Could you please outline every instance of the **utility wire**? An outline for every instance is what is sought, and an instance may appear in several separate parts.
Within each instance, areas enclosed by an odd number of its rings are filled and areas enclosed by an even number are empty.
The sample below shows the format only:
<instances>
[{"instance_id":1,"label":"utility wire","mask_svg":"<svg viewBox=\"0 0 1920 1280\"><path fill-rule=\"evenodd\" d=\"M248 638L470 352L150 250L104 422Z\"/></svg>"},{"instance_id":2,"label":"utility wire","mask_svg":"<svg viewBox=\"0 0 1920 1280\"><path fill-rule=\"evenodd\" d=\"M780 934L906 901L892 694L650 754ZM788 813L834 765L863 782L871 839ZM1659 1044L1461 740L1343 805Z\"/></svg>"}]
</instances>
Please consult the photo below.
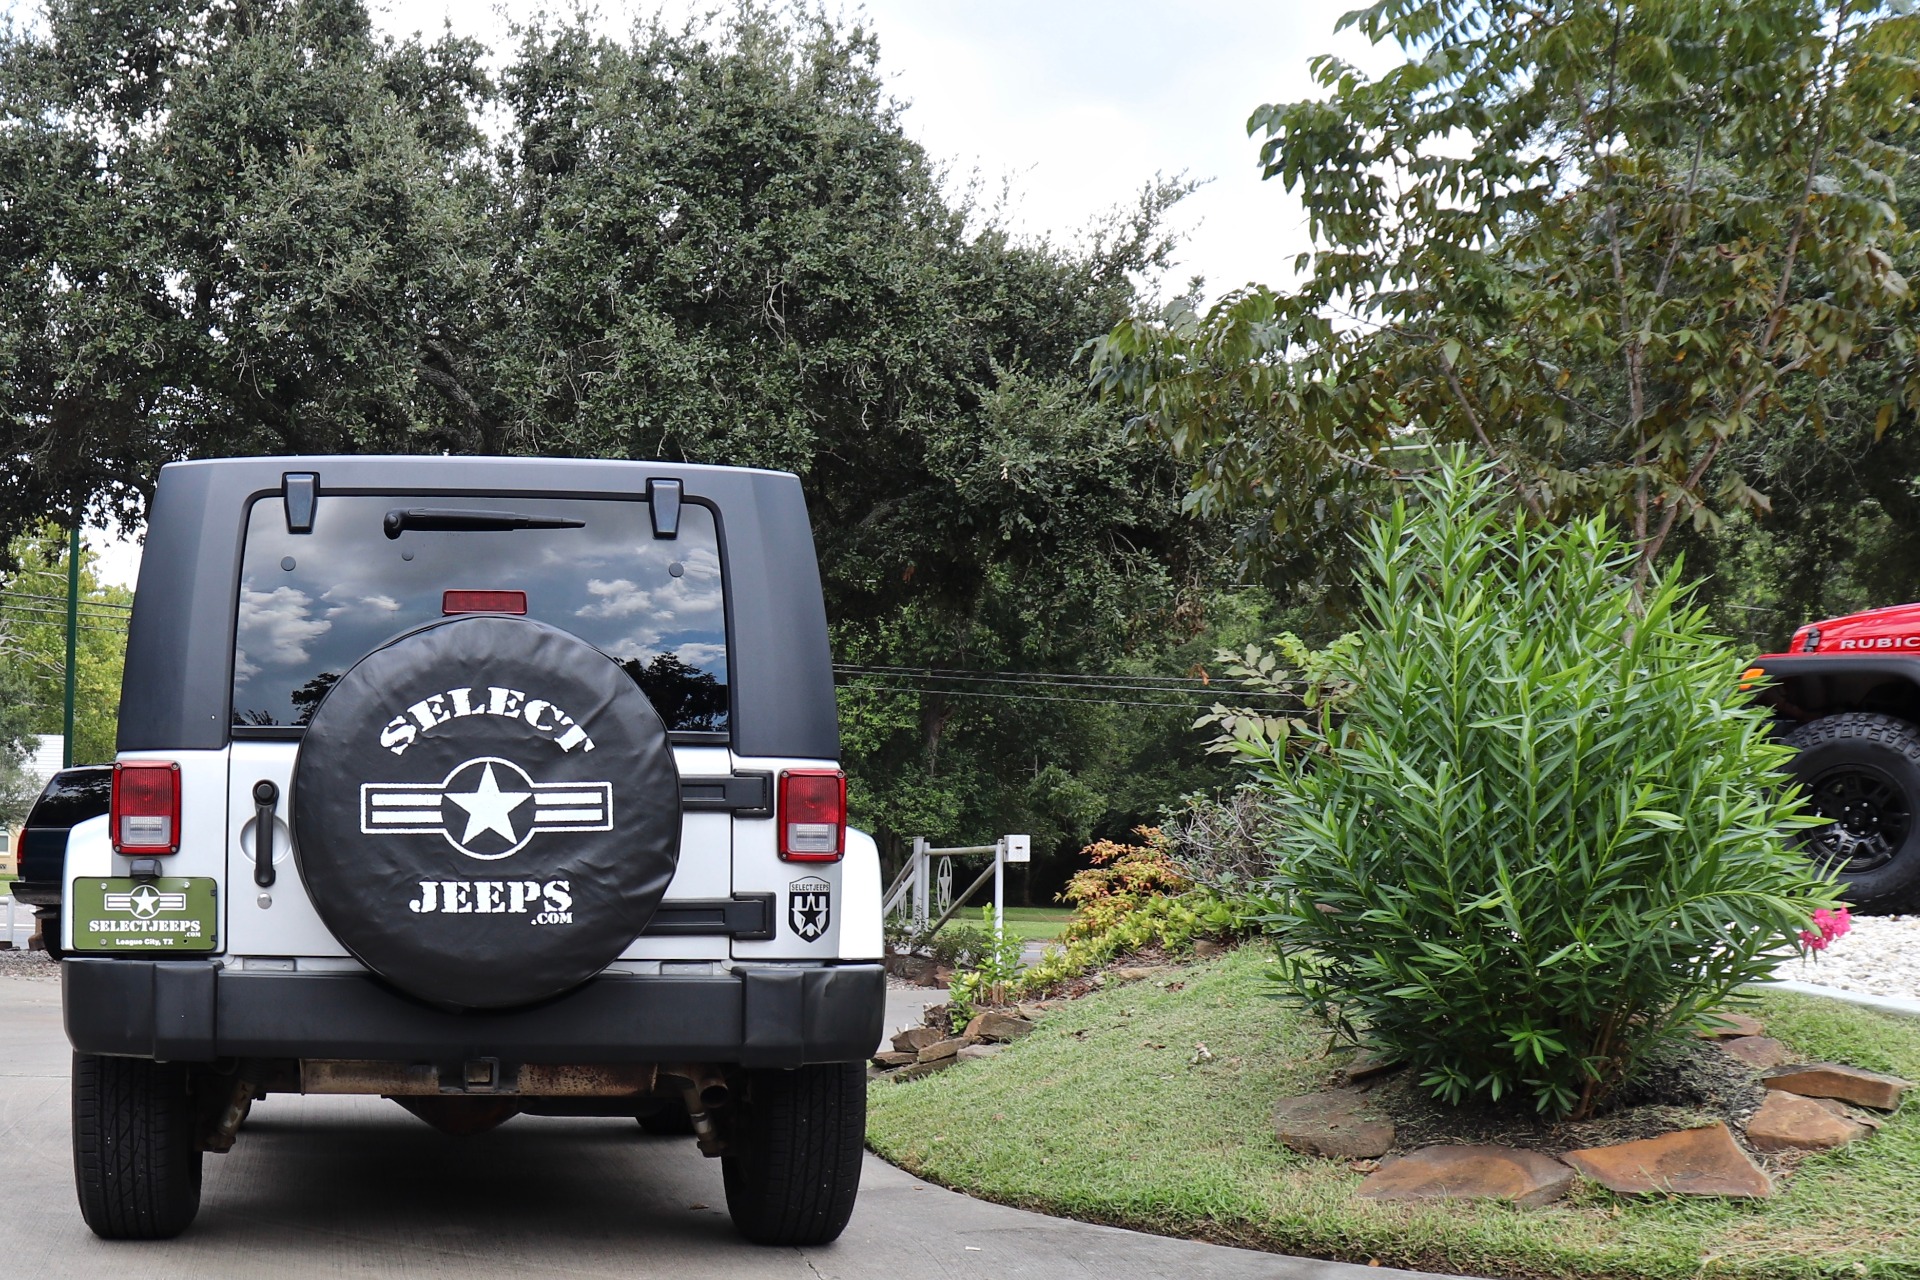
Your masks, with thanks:
<instances>
[{"instance_id":1,"label":"utility wire","mask_svg":"<svg viewBox=\"0 0 1920 1280\"><path fill-rule=\"evenodd\" d=\"M942 688L932 689L901 685L873 685L842 683L839 687L863 693L927 695L963 698L978 698L1023 701L1042 701L1145 708L1192 713L1210 711L1212 705L1194 701L1139 701L1100 697L1080 697L1032 693L999 692ZM1268 707L1238 709L1255 711L1264 714L1287 714L1284 709Z\"/></svg>"},{"instance_id":2,"label":"utility wire","mask_svg":"<svg viewBox=\"0 0 1920 1280\"><path fill-rule=\"evenodd\" d=\"M42 601L55 602L64 606L67 597L63 594L32 593L4 587L0 587L0 594ZM130 611L133 606L112 601L84 599L80 601L81 607L93 607L126 611Z\"/></svg>"},{"instance_id":3,"label":"utility wire","mask_svg":"<svg viewBox=\"0 0 1920 1280\"><path fill-rule=\"evenodd\" d=\"M67 611L64 607L16 603L0 595L0 609L56 616L65 618ZM109 625L115 625L123 629L128 626L128 615L90 612L83 606L76 611L79 618Z\"/></svg>"},{"instance_id":4,"label":"utility wire","mask_svg":"<svg viewBox=\"0 0 1920 1280\"><path fill-rule=\"evenodd\" d=\"M1073 679L1039 675L991 676L976 673L946 674L924 670L864 667L851 664L835 664L836 675L885 680L915 680L940 684L989 685L1161 694L1174 695L1274 696L1278 689L1241 680L1171 682L1167 679L1154 682L1137 681L1130 677L1084 677ZM1283 689L1296 682L1274 682Z\"/></svg>"},{"instance_id":5,"label":"utility wire","mask_svg":"<svg viewBox=\"0 0 1920 1280\"><path fill-rule=\"evenodd\" d=\"M1247 682L1247 678L1137 675L1125 673L1069 673L967 670L873 664L835 663L836 669L946 678L961 678L1002 682L1036 681L1073 683L1078 682L1119 680L1143 684L1202 687ZM1291 684L1299 681L1276 681Z\"/></svg>"}]
</instances>

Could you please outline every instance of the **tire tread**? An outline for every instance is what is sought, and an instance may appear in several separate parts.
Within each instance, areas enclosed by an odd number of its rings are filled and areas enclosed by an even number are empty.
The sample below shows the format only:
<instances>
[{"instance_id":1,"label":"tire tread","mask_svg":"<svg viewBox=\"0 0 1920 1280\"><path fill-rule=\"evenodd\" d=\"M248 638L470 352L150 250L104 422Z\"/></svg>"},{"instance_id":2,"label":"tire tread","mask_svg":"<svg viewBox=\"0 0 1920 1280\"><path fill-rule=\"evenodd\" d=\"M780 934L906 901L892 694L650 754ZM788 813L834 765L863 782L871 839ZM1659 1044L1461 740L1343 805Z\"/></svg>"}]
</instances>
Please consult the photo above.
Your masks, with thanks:
<instances>
[{"instance_id":1,"label":"tire tread","mask_svg":"<svg viewBox=\"0 0 1920 1280\"><path fill-rule=\"evenodd\" d=\"M839 1237L849 1220L857 1196L863 1153L867 1085L861 1063L811 1066L789 1071L752 1072L743 1124L735 1132L741 1149L723 1158L728 1207L738 1230L755 1243L789 1246L819 1245Z\"/></svg>"},{"instance_id":2,"label":"tire tread","mask_svg":"<svg viewBox=\"0 0 1920 1280\"><path fill-rule=\"evenodd\" d=\"M72 1088L73 1151L76 1187L83 1218L96 1235L109 1239L158 1239L174 1237L190 1224L199 1208L202 1158L195 1139L194 1114L183 1065L76 1053L73 1063Z\"/></svg>"}]
</instances>

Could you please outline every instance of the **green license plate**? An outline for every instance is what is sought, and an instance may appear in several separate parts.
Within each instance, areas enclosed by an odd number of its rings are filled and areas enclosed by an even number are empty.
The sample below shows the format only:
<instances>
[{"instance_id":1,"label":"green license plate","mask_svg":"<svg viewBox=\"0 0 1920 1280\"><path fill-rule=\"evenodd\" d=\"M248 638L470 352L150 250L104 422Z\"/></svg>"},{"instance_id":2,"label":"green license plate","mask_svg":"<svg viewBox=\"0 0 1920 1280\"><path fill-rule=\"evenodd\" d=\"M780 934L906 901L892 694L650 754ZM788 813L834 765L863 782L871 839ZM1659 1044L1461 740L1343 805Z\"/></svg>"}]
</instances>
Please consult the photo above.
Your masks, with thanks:
<instances>
[{"instance_id":1,"label":"green license plate","mask_svg":"<svg viewBox=\"0 0 1920 1280\"><path fill-rule=\"evenodd\" d=\"M217 880L210 877L164 877L150 880L81 878L74 883L72 911L74 944L77 951L211 951L216 945Z\"/></svg>"}]
</instances>

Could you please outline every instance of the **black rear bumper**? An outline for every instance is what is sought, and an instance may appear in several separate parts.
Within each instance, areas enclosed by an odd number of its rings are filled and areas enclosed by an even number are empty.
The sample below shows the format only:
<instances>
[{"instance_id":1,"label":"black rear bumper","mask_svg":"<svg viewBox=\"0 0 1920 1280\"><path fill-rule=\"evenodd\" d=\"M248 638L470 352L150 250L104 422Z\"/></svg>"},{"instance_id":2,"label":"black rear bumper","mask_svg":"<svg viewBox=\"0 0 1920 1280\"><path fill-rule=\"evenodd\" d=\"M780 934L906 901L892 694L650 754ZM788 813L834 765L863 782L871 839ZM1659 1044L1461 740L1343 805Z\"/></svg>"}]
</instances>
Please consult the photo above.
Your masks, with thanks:
<instances>
[{"instance_id":1,"label":"black rear bumper","mask_svg":"<svg viewBox=\"0 0 1920 1280\"><path fill-rule=\"evenodd\" d=\"M421 1004L359 973L228 971L212 962L82 958L62 962L63 1000L68 1037L78 1052L183 1061L244 1057L456 1062L485 1058L525 1063L699 1062L772 1068L860 1060L873 1053L884 1023L885 978L879 964L747 968L713 975L605 975L545 1004L510 1011L453 1013Z\"/></svg>"}]
</instances>

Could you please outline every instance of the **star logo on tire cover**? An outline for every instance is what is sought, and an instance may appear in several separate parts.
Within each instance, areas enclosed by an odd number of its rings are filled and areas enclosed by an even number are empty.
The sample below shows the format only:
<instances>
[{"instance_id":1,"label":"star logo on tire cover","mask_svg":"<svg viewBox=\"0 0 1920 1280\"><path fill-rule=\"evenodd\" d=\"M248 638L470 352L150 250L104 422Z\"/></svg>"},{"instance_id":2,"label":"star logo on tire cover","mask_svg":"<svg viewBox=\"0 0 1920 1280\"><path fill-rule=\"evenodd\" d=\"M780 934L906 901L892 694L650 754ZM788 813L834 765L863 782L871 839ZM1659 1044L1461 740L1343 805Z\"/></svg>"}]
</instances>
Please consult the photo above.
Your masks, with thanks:
<instances>
[{"instance_id":1,"label":"star logo on tire cover","mask_svg":"<svg viewBox=\"0 0 1920 1280\"><path fill-rule=\"evenodd\" d=\"M506 858L522 849L538 833L567 831L607 831L612 829L612 790L610 782L536 783L514 762L498 757L478 757L459 764L440 783L364 783L361 788L361 833L367 835L438 834L463 855L488 861Z\"/></svg>"}]
</instances>

